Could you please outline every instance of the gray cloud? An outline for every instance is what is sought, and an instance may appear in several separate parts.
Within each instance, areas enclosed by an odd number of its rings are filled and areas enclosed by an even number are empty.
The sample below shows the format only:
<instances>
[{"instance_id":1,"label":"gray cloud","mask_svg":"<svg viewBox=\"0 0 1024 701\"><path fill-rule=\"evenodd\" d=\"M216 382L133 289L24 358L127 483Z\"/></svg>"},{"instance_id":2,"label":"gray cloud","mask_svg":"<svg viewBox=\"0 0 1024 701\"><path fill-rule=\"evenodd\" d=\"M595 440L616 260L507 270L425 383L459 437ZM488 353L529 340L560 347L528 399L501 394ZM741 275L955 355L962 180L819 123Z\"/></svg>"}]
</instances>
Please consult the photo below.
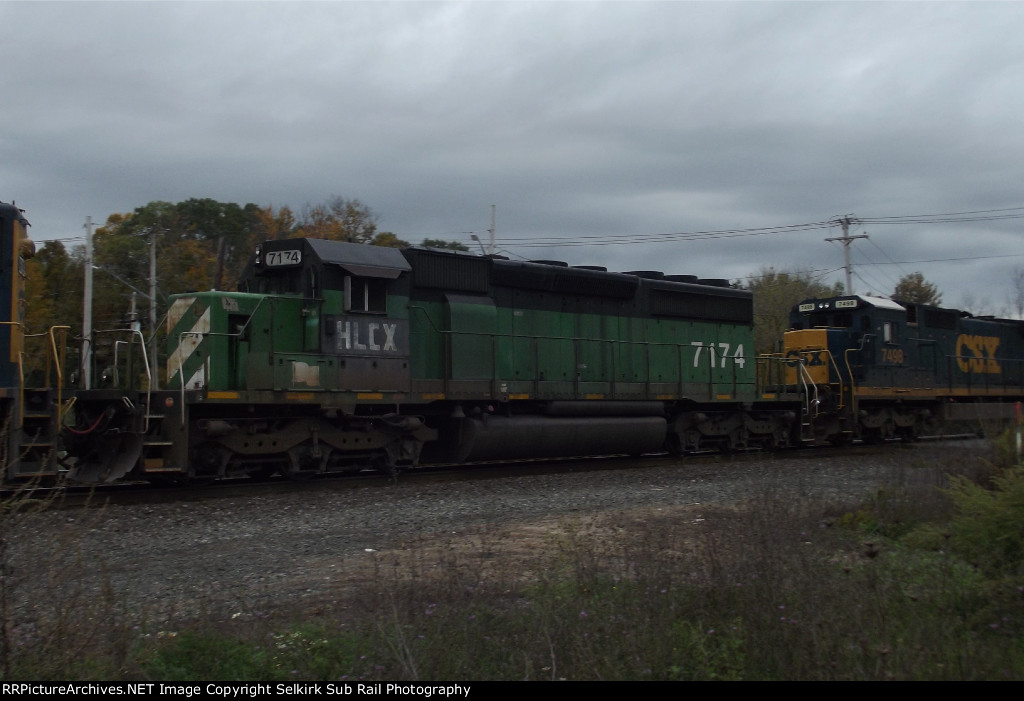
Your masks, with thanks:
<instances>
[{"instance_id":1,"label":"gray cloud","mask_svg":"<svg viewBox=\"0 0 1024 701\"><path fill-rule=\"evenodd\" d=\"M0 198L26 207L36 239L80 237L86 215L98 220L151 202L199 197L297 208L336 195L360 199L379 213L381 227L409 240L439 236L469 241L468 232L485 233L493 202L498 210L498 244L513 255L735 278L769 266L827 271L842 265L841 249L822 240L838 230L643 244L529 248L522 244L536 237L634 235L792 225L849 213L872 217L1024 207L1021 115L1024 111L1024 6L1017 3L453 3L267 2L186 3L0 2L0 22L8 31L0 50L3 109L0 113ZM1013 268L1024 266L1021 220L874 227L855 249L860 291L888 292L902 274L919 270L939 285L951 305L967 294L1002 305ZM906 262L973 257L972 262Z\"/></svg>"}]
</instances>

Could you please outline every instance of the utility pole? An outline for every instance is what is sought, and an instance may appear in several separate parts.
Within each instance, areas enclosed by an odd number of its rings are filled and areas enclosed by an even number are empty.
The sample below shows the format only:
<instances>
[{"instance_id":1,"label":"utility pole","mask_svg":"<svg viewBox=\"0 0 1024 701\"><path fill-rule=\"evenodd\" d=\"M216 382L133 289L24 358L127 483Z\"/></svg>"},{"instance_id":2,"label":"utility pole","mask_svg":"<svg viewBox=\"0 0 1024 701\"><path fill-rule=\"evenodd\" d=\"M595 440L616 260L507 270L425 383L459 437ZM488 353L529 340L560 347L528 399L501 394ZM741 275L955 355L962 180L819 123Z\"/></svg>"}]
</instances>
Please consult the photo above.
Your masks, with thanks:
<instances>
[{"instance_id":1,"label":"utility pole","mask_svg":"<svg viewBox=\"0 0 1024 701\"><path fill-rule=\"evenodd\" d=\"M495 253L495 219L496 205L492 204L491 207L491 225L489 231L489 239L488 254L492 257Z\"/></svg>"},{"instance_id":2,"label":"utility pole","mask_svg":"<svg viewBox=\"0 0 1024 701\"><path fill-rule=\"evenodd\" d=\"M843 237L826 238L825 241L830 242L842 242L844 250L845 290L847 295L853 294L852 281L852 267L850 257L850 245L855 239L868 238L867 234L849 236L849 228L852 224L859 223L859 220L849 214L835 221L841 226L843 233Z\"/></svg>"},{"instance_id":3,"label":"utility pole","mask_svg":"<svg viewBox=\"0 0 1024 701\"><path fill-rule=\"evenodd\" d=\"M82 389L91 389L92 341L92 308L93 286L93 244L91 216L87 216L85 226L86 232L86 249L85 278L83 294L83 334L81 359Z\"/></svg>"},{"instance_id":4,"label":"utility pole","mask_svg":"<svg viewBox=\"0 0 1024 701\"><path fill-rule=\"evenodd\" d=\"M150 234L150 268L149 301L150 340L149 345L150 369L152 389L159 389L158 373L156 368L157 358L157 297L156 293L157 283L156 250L156 227L152 227Z\"/></svg>"}]
</instances>

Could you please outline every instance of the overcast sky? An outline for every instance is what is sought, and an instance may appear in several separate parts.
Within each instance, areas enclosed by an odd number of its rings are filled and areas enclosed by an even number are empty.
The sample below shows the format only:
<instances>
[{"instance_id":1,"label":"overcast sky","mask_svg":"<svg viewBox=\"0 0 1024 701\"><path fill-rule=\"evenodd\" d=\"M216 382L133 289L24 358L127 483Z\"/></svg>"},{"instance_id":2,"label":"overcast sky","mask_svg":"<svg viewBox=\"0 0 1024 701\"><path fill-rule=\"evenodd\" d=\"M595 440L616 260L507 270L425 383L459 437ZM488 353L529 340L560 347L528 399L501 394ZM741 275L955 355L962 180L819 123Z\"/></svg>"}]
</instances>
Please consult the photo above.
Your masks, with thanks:
<instances>
[{"instance_id":1,"label":"overcast sky","mask_svg":"<svg viewBox=\"0 0 1024 701\"><path fill-rule=\"evenodd\" d=\"M918 270L939 286L946 304L989 313L1007 311L1013 273L1024 261L1024 3L660 2L0 2L0 146L0 199L25 208L33 238L81 244L87 215L97 223L157 200L178 202L192 197L296 209L337 196L361 200L379 216L378 228L418 244L425 237L470 241L471 231L487 243L492 204L496 206L496 248L509 256L738 280L764 269L815 271L827 282L842 280L843 247L823 240L842 234L838 228L800 228L848 214L865 220L849 231L871 236L852 244L855 292L890 294L899 277ZM871 220L982 211L920 223L890 224ZM689 233L741 231L745 234L696 239ZM586 245L529 247L554 238Z\"/></svg>"}]
</instances>

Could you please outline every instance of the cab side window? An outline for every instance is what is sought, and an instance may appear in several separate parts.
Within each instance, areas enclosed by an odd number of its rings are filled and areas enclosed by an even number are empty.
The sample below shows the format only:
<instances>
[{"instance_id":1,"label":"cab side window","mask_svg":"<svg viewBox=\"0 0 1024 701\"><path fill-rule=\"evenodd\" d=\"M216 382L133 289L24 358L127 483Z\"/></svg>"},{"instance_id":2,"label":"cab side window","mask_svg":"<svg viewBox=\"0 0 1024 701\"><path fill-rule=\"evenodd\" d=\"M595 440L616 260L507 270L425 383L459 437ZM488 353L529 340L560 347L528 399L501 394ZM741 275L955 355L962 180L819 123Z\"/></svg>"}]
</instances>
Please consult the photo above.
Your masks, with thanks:
<instances>
[{"instance_id":1,"label":"cab side window","mask_svg":"<svg viewBox=\"0 0 1024 701\"><path fill-rule=\"evenodd\" d=\"M344 292L344 309L349 312L372 313L383 314L387 312L387 280L383 278L375 278L349 275L345 277Z\"/></svg>"}]
</instances>

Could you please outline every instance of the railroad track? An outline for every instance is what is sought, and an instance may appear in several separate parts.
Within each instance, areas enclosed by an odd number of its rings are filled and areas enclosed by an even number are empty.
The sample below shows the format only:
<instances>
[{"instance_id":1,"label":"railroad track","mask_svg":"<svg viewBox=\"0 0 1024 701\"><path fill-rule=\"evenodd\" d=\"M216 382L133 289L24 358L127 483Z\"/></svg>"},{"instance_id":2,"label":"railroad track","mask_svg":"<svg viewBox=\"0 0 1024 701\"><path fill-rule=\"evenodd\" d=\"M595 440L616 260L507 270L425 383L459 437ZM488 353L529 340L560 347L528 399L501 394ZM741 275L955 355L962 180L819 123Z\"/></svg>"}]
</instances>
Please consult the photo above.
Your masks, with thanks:
<instances>
[{"instance_id":1,"label":"railroad track","mask_svg":"<svg viewBox=\"0 0 1024 701\"><path fill-rule=\"evenodd\" d=\"M503 479L512 476L549 475L570 472L601 470L632 470L647 467L662 467L674 461L683 469L714 464L737 464L764 460L767 455L788 460L825 460L852 455L863 456L913 448L914 444L895 440L877 444L858 444L843 447L811 446L768 452L757 450L724 453L712 452L676 457L666 453L640 456L591 456L587 457L428 465L404 472L395 477L370 470L345 474L329 474L296 481L282 476L229 479L206 483L174 485L128 482L105 485L31 484L0 490L0 500L8 504L19 502L26 508L77 508L112 504L153 503L221 499L273 493L299 493L309 490L328 489L345 490L386 488L398 481L414 480L424 483L467 480ZM951 441L980 440L973 433L952 436L922 437L920 443Z\"/></svg>"}]
</instances>

